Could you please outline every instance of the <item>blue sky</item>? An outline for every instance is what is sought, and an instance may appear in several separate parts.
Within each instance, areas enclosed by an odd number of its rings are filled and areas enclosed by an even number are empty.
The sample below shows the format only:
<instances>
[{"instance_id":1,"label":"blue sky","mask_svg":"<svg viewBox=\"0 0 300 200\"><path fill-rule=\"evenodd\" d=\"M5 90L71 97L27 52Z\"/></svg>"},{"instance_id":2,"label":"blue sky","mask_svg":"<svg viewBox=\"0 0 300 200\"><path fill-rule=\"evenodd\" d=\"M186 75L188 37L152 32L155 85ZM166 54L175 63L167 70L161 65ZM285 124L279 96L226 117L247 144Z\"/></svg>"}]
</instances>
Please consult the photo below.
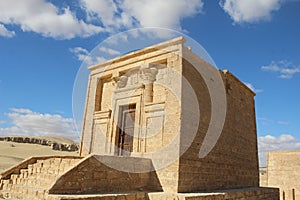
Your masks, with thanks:
<instances>
[{"instance_id":1,"label":"blue sky","mask_svg":"<svg viewBox=\"0 0 300 200\"><path fill-rule=\"evenodd\" d=\"M87 54L108 37L120 32L134 28L149 27L158 27L176 30L184 33L198 42L205 48L215 62L218 68L228 69L257 93L256 104L257 122L261 160L265 159L264 151L290 149L300 149L299 101L300 69L300 1L294 0L215 0L185 0L177 1L167 0L163 1L157 0L148 1L144 0L121 0L117 1L99 0L61 1L29 0L0 0L0 129L0 135L62 135L75 139L79 137L73 127L72 100L73 87L77 72L83 60L90 63L102 60L101 56L93 58ZM112 57L122 53L118 49L102 48L102 53Z\"/></svg>"}]
</instances>

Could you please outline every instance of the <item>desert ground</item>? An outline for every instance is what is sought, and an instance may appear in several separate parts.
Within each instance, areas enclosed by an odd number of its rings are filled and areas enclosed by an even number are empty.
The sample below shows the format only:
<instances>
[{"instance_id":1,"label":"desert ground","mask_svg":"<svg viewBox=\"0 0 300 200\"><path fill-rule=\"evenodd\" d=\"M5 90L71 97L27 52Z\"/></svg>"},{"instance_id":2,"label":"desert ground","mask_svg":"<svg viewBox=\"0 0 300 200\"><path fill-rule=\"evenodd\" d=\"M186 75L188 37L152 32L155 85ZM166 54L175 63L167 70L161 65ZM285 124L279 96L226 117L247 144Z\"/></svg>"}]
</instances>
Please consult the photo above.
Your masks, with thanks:
<instances>
[{"instance_id":1,"label":"desert ground","mask_svg":"<svg viewBox=\"0 0 300 200\"><path fill-rule=\"evenodd\" d=\"M12 142L0 141L0 173L4 171L4 170L13 166L17 164L23 160L27 158L35 156L56 155L66 155L73 156L78 155L78 152L74 152L60 151L54 150L49 146L45 146L37 144L20 143ZM37 137L53 141L59 143L74 143L73 141L65 138L55 137Z\"/></svg>"}]
</instances>

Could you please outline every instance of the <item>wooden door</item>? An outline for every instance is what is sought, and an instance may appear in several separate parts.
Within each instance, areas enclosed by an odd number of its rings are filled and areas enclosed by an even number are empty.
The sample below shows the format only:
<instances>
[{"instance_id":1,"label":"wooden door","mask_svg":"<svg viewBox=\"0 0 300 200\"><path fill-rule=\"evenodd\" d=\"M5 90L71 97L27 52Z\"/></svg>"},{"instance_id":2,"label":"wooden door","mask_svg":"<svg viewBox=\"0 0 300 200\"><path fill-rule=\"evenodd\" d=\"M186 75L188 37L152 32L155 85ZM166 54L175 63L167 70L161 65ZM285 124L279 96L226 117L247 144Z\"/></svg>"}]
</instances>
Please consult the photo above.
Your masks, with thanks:
<instances>
[{"instance_id":1,"label":"wooden door","mask_svg":"<svg viewBox=\"0 0 300 200\"><path fill-rule=\"evenodd\" d=\"M119 150L118 155L122 156L126 155L130 155L130 154L133 150L134 127L135 123L135 118L136 106L135 104L131 104L129 105L122 106L120 107L119 116L119 121L118 142L118 146Z\"/></svg>"}]
</instances>

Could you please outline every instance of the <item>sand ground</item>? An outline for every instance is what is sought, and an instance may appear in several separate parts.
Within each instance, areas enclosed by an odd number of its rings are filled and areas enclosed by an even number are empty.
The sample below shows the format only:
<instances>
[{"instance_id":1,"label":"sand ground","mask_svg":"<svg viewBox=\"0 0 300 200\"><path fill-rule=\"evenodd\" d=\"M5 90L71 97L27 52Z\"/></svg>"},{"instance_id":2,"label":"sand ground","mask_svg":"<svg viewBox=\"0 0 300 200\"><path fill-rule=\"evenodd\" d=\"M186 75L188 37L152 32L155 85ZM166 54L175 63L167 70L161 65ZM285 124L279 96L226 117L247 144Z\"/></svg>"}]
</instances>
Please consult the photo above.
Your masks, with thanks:
<instances>
[{"instance_id":1,"label":"sand ground","mask_svg":"<svg viewBox=\"0 0 300 200\"><path fill-rule=\"evenodd\" d=\"M17 164L21 161L27 158L34 156L56 155L64 155L75 156L79 154L76 152L56 151L52 150L50 146L46 146L35 144L20 143L10 142L0 141L0 173L6 169L12 166ZM56 141L61 142L66 142L65 139L56 138Z\"/></svg>"}]
</instances>

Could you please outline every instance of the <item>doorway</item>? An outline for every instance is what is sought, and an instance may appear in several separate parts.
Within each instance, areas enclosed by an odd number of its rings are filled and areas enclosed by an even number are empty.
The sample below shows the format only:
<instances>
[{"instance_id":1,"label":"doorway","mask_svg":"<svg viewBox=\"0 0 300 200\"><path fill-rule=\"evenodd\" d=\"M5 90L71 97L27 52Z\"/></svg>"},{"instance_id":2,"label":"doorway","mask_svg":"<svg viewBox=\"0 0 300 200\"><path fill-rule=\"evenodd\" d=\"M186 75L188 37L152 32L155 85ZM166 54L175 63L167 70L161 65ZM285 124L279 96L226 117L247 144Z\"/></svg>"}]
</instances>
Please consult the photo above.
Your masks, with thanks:
<instances>
[{"instance_id":1,"label":"doorway","mask_svg":"<svg viewBox=\"0 0 300 200\"><path fill-rule=\"evenodd\" d=\"M116 139L117 139L118 153L119 156L130 156L130 155L133 150L133 142L135 125L136 105L137 104L131 104L122 106L119 107L118 128L118 133Z\"/></svg>"}]
</instances>

